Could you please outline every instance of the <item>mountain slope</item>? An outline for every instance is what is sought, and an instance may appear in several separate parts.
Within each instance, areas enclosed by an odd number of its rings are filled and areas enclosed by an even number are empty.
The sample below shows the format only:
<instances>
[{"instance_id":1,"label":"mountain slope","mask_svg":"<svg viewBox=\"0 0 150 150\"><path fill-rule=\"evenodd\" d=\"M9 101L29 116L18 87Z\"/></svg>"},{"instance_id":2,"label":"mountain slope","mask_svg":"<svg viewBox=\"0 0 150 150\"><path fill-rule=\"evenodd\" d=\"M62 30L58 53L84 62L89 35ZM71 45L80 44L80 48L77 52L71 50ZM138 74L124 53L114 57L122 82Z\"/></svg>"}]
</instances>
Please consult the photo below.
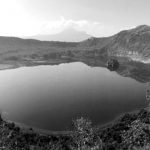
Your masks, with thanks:
<instances>
[{"instance_id":1,"label":"mountain slope","mask_svg":"<svg viewBox=\"0 0 150 150\"><path fill-rule=\"evenodd\" d=\"M92 57L97 56L118 56L129 57L135 60L143 60L150 59L150 26L144 25L137 27L133 29L127 30L122 31L110 37L96 38L90 38L81 42L64 42L42 41L31 39L24 39L13 37L0 37L0 54L2 55L8 54L8 53L12 55L18 55L21 53L24 55L30 55L30 53L35 54L40 53L44 53L44 54L52 52L58 53L63 51L67 54L64 54L65 56L69 54L73 55L72 53L77 52L75 53L80 53L80 57L82 57L82 55L86 56L88 56L83 54L89 51L93 52ZM70 53L66 53L66 51L70 51L72 52ZM88 57L90 54L89 52Z\"/></svg>"},{"instance_id":2,"label":"mountain slope","mask_svg":"<svg viewBox=\"0 0 150 150\"><path fill-rule=\"evenodd\" d=\"M59 33L51 35L37 35L29 38L36 39L44 41L60 41L73 42L77 42L82 41L89 38L90 37L92 37L85 32L83 31L78 31L73 28L70 28L66 29L63 31Z\"/></svg>"},{"instance_id":3,"label":"mountain slope","mask_svg":"<svg viewBox=\"0 0 150 150\"><path fill-rule=\"evenodd\" d=\"M130 30L119 32L121 33L116 34L111 42L108 46L109 50L113 51L114 54L123 55L127 56L128 55L138 55L145 58L150 56L150 27L145 25L142 25Z\"/></svg>"},{"instance_id":4,"label":"mountain slope","mask_svg":"<svg viewBox=\"0 0 150 150\"><path fill-rule=\"evenodd\" d=\"M134 59L145 59L150 58L150 26L145 25L141 25L133 29L127 30L122 31L118 33L113 36L104 38L92 38L80 43L80 46L83 47L91 49L95 48L96 49L102 49L102 48L106 50L109 56L120 56L131 57Z\"/></svg>"}]
</instances>

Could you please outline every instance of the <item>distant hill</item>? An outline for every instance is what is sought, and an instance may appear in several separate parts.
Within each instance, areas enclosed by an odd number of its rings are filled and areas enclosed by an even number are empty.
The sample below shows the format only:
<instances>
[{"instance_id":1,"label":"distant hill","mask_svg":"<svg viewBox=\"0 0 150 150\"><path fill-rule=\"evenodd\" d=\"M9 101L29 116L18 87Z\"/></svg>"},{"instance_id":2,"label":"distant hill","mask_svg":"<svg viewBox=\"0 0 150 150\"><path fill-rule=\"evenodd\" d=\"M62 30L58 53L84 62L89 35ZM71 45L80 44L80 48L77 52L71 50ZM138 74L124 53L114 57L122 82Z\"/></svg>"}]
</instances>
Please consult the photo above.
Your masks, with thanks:
<instances>
[{"instance_id":1,"label":"distant hill","mask_svg":"<svg viewBox=\"0 0 150 150\"><path fill-rule=\"evenodd\" d=\"M73 28L68 28L59 33L50 35L38 35L30 37L28 38L35 39L45 41L56 41L71 42L77 42L82 41L89 38L90 37L92 36L90 34L89 36L86 32L82 31L78 31Z\"/></svg>"},{"instance_id":2,"label":"distant hill","mask_svg":"<svg viewBox=\"0 0 150 150\"><path fill-rule=\"evenodd\" d=\"M25 55L36 54L38 53L39 58L44 57L41 55L52 52L58 53L63 51L67 54L62 55L66 55L70 54L71 56L76 55L74 56L79 56L77 53L79 53L81 58L83 54L88 53L88 55L92 54L91 57L98 56L120 56L132 58L133 60L137 60L141 61L145 60L150 59L150 26L144 25L142 25L135 28L129 30L125 30L118 33L112 36L108 37L96 38L92 37L87 39L80 42L69 42L47 41L42 41L31 39L24 39L13 37L0 37L0 59L5 55ZM73 38L77 38L72 33L71 39ZM94 53L89 53L87 52L90 51ZM72 51L68 53L65 52L68 51ZM72 54L75 52L76 54ZM87 55L83 55L86 57Z\"/></svg>"},{"instance_id":3,"label":"distant hill","mask_svg":"<svg viewBox=\"0 0 150 150\"><path fill-rule=\"evenodd\" d=\"M141 82L150 82L150 65L145 63L150 63L150 26L143 25L132 29L122 31L112 36L108 37L104 37L98 38L92 37L82 41L78 42L71 42L49 41L43 41L32 39L23 39L15 37L4 37L0 36L0 69L6 69L15 68L23 66L48 65L51 65L70 62L79 61L83 62L90 66L99 66L106 67L107 62L111 57L115 57L117 56L120 66L117 72L121 75L133 78ZM135 61L129 61L133 59Z\"/></svg>"},{"instance_id":4,"label":"distant hill","mask_svg":"<svg viewBox=\"0 0 150 150\"><path fill-rule=\"evenodd\" d=\"M68 47L75 47L79 44L75 42L65 42L49 41L42 41L31 39L23 39L15 37L8 37L0 36L0 53L6 52L10 52L11 50L11 52L15 51L20 52L27 51L31 52L30 51L48 50L52 50L50 49L57 48L55 49L59 48L64 49Z\"/></svg>"}]
</instances>

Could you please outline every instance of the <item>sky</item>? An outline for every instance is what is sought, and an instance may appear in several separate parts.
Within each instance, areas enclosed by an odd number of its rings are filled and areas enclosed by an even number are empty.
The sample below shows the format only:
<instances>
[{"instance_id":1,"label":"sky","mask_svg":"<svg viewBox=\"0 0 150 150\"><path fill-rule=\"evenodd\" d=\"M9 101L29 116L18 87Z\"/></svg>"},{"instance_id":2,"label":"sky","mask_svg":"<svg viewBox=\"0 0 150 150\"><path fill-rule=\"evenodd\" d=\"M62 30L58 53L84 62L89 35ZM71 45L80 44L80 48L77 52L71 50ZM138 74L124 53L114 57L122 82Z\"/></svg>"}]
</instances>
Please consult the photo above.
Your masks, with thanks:
<instances>
[{"instance_id":1,"label":"sky","mask_svg":"<svg viewBox=\"0 0 150 150\"><path fill-rule=\"evenodd\" d=\"M99 37L108 36L112 35L122 30L132 28L141 25L145 24L150 25L150 0L0 0L0 36L31 36L41 34L55 34L60 32L67 28L73 28L80 31L84 31L89 34L93 36Z\"/></svg>"}]
</instances>

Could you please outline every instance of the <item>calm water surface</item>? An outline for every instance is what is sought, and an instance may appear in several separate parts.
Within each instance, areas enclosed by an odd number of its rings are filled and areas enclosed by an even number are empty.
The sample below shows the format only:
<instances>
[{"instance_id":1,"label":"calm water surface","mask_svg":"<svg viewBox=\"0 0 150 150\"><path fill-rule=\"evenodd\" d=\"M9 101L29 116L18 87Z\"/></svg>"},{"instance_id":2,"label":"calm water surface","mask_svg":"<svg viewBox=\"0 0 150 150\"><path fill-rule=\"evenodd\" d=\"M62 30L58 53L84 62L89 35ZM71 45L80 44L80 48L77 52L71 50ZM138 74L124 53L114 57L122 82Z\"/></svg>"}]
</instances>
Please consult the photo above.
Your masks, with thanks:
<instances>
[{"instance_id":1,"label":"calm water surface","mask_svg":"<svg viewBox=\"0 0 150 150\"><path fill-rule=\"evenodd\" d=\"M91 119L94 124L103 124L108 122L112 120L119 115L124 112L135 110L135 109L145 107L147 103L145 96L146 85L138 82L133 79L129 78L123 77L114 72L110 72L108 69L99 67L90 67L85 64L78 62L75 63L61 64L60 65L48 66L24 67L16 69L0 71L0 109L5 117L10 120L22 123L27 125L45 129L54 130L65 130L70 128L71 123L72 119L78 116L87 116Z\"/></svg>"}]
</instances>

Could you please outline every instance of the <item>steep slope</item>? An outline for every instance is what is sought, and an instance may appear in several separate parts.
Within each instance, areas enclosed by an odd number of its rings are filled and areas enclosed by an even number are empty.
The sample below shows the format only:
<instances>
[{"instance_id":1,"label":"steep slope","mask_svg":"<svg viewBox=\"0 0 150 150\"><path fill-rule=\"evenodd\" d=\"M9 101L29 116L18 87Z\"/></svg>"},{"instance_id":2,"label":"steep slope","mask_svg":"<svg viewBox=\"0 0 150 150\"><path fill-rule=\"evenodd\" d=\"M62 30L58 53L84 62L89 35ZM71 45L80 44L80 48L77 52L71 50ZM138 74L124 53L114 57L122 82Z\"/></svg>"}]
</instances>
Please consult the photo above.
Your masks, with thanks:
<instances>
[{"instance_id":1,"label":"steep slope","mask_svg":"<svg viewBox=\"0 0 150 150\"><path fill-rule=\"evenodd\" d=\"M150 57L150 26L145 25L141 25L133 29L127 30L122 31L114 35L114 36L102 38L91 38L80 43L79 46L80 47L83 49L89 49L91 50L96 49L100 51L102 50L100 49L105 49L106 53L107 51L108 56L118 56L129 57L137 60L144 59L149 59Z\"/></svg>"},{"instance_id":2,"label":"steep slope","mask_svg":"<svg viewBox=\"0 0 150 150\"><path fill-rule=\"evenodd\" d=\"M142 25L130 30L123 31L115 35L114 36L112 40L107 47L109 51L112 55L125 56L138 57L145 58L145 59L150 57L150 27L145 25Z\"/></svg>"}]
</instances>

